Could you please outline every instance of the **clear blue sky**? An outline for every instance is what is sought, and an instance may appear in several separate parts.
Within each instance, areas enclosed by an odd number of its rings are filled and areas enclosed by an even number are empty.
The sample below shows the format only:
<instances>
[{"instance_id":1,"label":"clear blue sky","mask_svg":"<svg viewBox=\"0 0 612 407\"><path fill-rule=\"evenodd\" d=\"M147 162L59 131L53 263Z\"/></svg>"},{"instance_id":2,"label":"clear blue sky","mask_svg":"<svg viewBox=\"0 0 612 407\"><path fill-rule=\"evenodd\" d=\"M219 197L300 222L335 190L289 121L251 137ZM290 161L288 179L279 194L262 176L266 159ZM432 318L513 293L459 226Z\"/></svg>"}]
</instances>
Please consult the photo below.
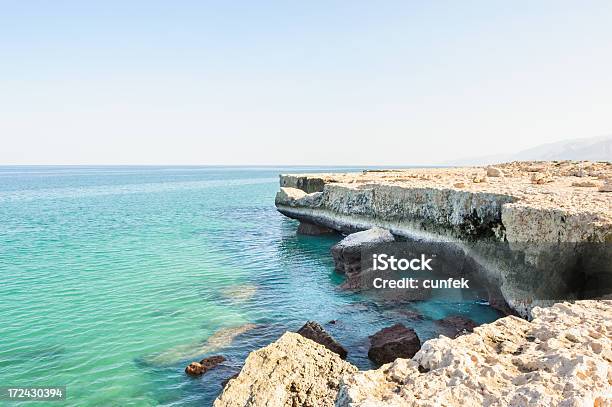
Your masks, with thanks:
<instances>
[{"instance_id":1,"label":"clear blue sky","mask_svg":"<svg viewBox=\"0 0 612 407\"><path fill-rule=\"evenodd\" d=\"M431 164L463 157L512 151L562 139L598 136L612 133L612 1L356 1L332 2L78 1L0 1L0 164Z\"/></svg>"}]
</instances>

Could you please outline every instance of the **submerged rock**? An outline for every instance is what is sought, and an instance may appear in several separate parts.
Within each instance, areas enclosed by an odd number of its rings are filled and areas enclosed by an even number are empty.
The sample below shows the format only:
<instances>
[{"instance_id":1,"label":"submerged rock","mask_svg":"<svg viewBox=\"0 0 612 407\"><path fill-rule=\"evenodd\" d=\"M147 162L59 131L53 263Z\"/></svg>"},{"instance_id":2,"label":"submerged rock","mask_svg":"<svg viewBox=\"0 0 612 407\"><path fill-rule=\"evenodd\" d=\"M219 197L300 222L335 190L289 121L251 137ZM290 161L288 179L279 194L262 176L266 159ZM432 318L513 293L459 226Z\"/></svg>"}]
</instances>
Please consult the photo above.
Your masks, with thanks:
<instances>
[{"instance_id":1,"label":"submerged rock","mask_svg":"<svg viewBox=\"0 0 612 407\"><path fill-rule=\"evenodd\" d=\"M255 295L257 293L258 287L254 285L248 284L242 285L237 285L224 288L220 290L220 294L225 298L235 302L245 302L252 299Z\"/></svg>"},{"instance_id":2,"label":"submerged rock","mask_svg":"<svg viewBox=\"0 0 612 407\"><path fill-rule=\"evenodd\" d=\"M220 355L203 358L200 362L193 362L188 365L185 369L186 374L194 376L203 374L212 369L218 365L226 360L226 358Z\"/></svg>"},{"instance_id":3,"label":"submerged rock","mask_svg":"<svg viewBox=\"0 0 612 407\"><path fill-rule=\"evenodd\" d=\"M435 321L440 328L440 333L450 338L455 338L462 335L473 332L474 328L478 325L474 321L468 318L457 315L449 316L439 320Z\"/></svg>"},{"instance_id":4,"label":"submerged rock","mask_svg":"<svg viewBox=\"0 0 612 407\"><path fill-rule=\"evenodd\" d=\"M335 263L335 268L338 272L348 274L359 273L361 270L361 253L363 249L372 247L379 244L389 243L395 241L394 236L386 229L376 227L363 231L354 233L349 235L331 248L331 252Z\"/></svg>"},{"instance_id":5,"label":"submerged rock","mask_svg":"<svg viewBox=\"0 0 612 407\"><path fill-rule=\"evenodd\" d=\"M309 321L297 331L297 333L315 342L324 346L331 351L339 355L343 359L345 359L347 355L346 349L342 346L326 332L322 326L316 322L312 321Z\"/></svg>"},{"instance_id":6,"label":"submerged rock","mask_svg":"<svg viewBox=\"0 0 612 407\"><path fill-rule=\"evenodd\" d=\"M341 377L345 374L357 372L357 368L341 359L338 355L319 344L298 334L288 332L275 342L261 349L250 353L238 377L229 381L221 394L214 403L214 407L228 407L259 406L264 407L311 406L334 407Z\"/></svg>"},{"instance_id":7,"label":"submerged rock","mask_svg":"<svg viewBox=\"0 0 612 407\"><path fill-rule=\"evenodd\" d=\"M147 364L158 365L169 365L187 359L193 359L202 355L218 351L223 348L230 345L236 337L249 331L257 327L259 325L248 323L243 325L219 329L213 335L203 342L198 342L191 344L180 345L156 355L151 356L144 359Z\"/></svg>"},{"instance_id":8,"label":"submerged rock","mask_svg":"<svg viewBox=\"0 0 612 407\"><path fill-rule=\"evenodd\" d=\"M373 361L379 364L383 364L391 362L398 358L411 358L418 352L421 346L420 340L414 330L398 323L390 327L381 330L370 337L371 344L368 353L368 357Z\"/></svg>"}]
</instances>

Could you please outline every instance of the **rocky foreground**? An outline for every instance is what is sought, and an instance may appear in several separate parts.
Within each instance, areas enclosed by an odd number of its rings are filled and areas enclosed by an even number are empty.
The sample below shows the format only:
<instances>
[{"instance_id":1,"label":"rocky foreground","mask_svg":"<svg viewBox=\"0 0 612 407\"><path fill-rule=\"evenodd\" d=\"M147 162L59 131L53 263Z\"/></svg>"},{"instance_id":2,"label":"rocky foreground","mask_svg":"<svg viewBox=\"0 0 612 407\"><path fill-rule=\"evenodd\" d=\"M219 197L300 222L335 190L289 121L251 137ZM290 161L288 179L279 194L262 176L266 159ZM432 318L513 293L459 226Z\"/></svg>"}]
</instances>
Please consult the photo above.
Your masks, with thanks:
<instances>
[{"instance_id":1,"label":"rocky foreground","mask_svg":"<svg viewBox=\"0 0 612 407\"><path fill-rule=\"evenodd\" d=\"M398 359L375 370L361 372L325 347L294 333L287 333L274 343L250 354L239 376L229 382L215 403L215 407L232 406L349 406L353 407L398 406L561 406L565 407L592 406L597 407L612 406L612 301L581 301L573 304L560 303L548 308L534 308L532 322L510 316L476 328L473 333L450 339L443 336L427 341L412 359Z\"/></svg>"}]
</instances>

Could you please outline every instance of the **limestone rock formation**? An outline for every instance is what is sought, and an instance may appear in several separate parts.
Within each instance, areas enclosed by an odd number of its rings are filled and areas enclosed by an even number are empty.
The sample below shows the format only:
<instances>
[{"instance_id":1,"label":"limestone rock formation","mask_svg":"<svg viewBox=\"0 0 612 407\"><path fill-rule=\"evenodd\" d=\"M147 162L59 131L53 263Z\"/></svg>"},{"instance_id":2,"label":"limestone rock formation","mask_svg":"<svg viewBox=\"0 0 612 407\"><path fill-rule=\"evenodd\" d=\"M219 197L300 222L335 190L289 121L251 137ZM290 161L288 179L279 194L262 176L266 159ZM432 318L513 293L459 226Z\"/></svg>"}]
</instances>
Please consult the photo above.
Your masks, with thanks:
<instances>
[{"instance_id":1,"label":"limestone rock formation","mask_svg":"<svg viewBox=\"0 0 612 407\"><path fill-rule=\"evenodd\" d=\"M474 333L461 336L453 340L444 336L425 342L420 350L411 360L399 359L376 370L360 372L344 378L337 402L338 407L462 406L518 407L531 406L549 407L612 406L612 301L580 301L573 304L560 303L548 308L534 308L532 322L511 316L475 328Z\"/></svg>"},{"instance_id":2,"label":"limestone rock formation","mask_svg":"<svg viewBox=\"0 0 612 407\"><path fill-rule=\"evenodd\" d=\"M419 351L421 344L419 337L414 330L398 323L390 327L385 328L370 337L370 348L368 352L368 357L373 361L379 364L389 363L398 358L411 358Z\"/></svg>"},{"instance_id":3,"label":"limestone rock formation","mask_svg":"<svg viewBox=\"0 0 612 407\"><path fill-rule=\"evenodd\" d=\"M305 325L300 328L297 333L315 342L324 346L331 351L339 355L342 359L346 359L347 353L346 349L335 340L321 325L314 321L308 321Z\"/></svg>"},{"instance_id":4,"label":"limestone rock formation","mask_svg":"<svg viewBox=\"0 0 612 407\"><path fill-rule=\"evenodd\" d=\"M422 168L418 169L365 171L357 174L310 174L281 176L281 189L276 198L277 209L286 216L346 233L351 233L377 227L387 229L395 235L416 241L420 240L454 242L460 246L466 242L496 242L512 246L533 243L532 252L539 248L545 256L548 250L542 244L572 242L604 243L612 241L612 201L606 191L611 191L612 162L595 162L555 161L551 162L516 162L494 165L504 173L504 177L486 176L487 167L455 168ZM535 306L547 304L545 299L562 300L577 298L599 298L573 292L563 293L563 289L587 286L578 272L574 274L577 283L565 284L560 281L572 281L573 276L567 275L551 288L551 292L533 294L530 290L515 286L517 282L528 281L538 275L513 277L514 267L500 264L498 257L479 256L486 279L495 283L499 291L495 297L495 303L522 316L530 317L530 310ZM358 263L354 258L346 264L339 266L340 271L352 270ZM360 279L348 278L344 286L360 288ZM576 183L596 183L600 188L571 186ZM538 257L539 253L526 253L526 257ZM475 178L479 181L487 177L486 182L472 182Z\"/></svg>"},{"instance_id":5,"label":"limestone rock formation","mask_svg":"<svg viewBox=\"0 0 612 407\"><path fill-rule=\"evenodd\" d=\"M396 239L388 230L380 228L372 228L367 230L351 234L346 237L331 248L331 252L334 259L335 268L338 272L348 274L357 273L361 271L361 253L363 249L381 244L392 242Z\"/></svg>"},{"instance_id":6,"label":"limestone rock formation","mask_svg":"<svg viewBox=\"0 0 612 407\"><path fill-rule=\"evenodd\" d=\"M340 380L343 375L356 372L357 368L341 359L338 355L319 344L298 334L287 332L279 339L266 347L250 353L238 377L229 381L221 394L214 403L214 407L239 407L250 406L283 407L314 406L330 407L334 406L339 387Z\"/></svg>"}]
</instances>

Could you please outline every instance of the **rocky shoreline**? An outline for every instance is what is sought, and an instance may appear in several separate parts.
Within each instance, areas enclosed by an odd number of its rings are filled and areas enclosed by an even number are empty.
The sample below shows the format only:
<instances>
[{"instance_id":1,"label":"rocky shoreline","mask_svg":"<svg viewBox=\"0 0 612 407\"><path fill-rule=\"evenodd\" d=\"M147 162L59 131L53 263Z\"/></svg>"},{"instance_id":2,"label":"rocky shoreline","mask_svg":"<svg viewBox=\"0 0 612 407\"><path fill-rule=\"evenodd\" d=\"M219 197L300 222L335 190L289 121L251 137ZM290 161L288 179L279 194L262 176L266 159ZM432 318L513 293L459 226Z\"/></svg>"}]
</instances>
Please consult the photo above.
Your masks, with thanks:
<instances>
[{"instance_id":1,"label":"rocky shoreline","mask_svg":"<svg viewBox=\"0 0 612 407\"><path fill-rule=\"evenodd\" d=\"M587 283L599 285L608 296L612 259L607 248L612 240L612 165L608 163L573 162L532 162L502 164L495 167L366 171L360 174L328 174L282 175L275 203L280 213L300 221L299 234L347 233L351 234L331 249L337 272L347 276L343 288L358 289L369 270L364 270L360 257L364 248L393 243L398 237L408 242L436 241L450 244L474 263L489 285L488 291L500 307L525 318L510 315L479 327L471 320L455 315L436 321L440 336L423 343L410 325L411 317L370 336L368 357L381 367L363 372L346 360L347 350L314 321L309 321L295 333L286 332L276 342L250 353L239 375L229 380L214 406L336 406L357 407L386 406L612 406L612 300L578 300L603 291L592 291ZM519 280L528 275L528 285L536 278L547 291L543 294L521 286L506 260L516 258L539 267L522 269ZM591 264L584 260L594 252L591 245L596 245L601 258L596 275L589 274ZM572 302L554 301L553 294L566 298ZM531 275L544 270L548 275Z\"/></svg>"},{"instance_id":2,"label":"rocky shoreline","mask_svg":"<svg viewBox=\"0 0 612 407\"><path fill-rule=\"evenodd\" d=\"M344 406L348 407L391 406L607 406L612 405L612 301L604 300L557 304L549 308L535 308L532 322L511 316L475 328L474 332L453 339L443 336L427 341L411 359L399 358L375 370L361 371L324 346L295 333L285 333L280 339L266 347L251 353L238 377L230 380L215 403L214 407L239 406Z\"/></svg>"},{"instance_id":3,"label":"rocky shoreline","mask_svg":"<svg viewBox=\"0 0 612 407\"><path fill-rule=\"evenodd\" d=\"M588 291L604 282L609 288L612 270L606 270L603 276L581 275L583 268L577 270L577 259L589 256L592 248L597 245L608 252L604 254L612 262L609 244L612 240L612 162L516 162L489 167L420 169L365 171L353 174L304 174L280 176L280 189L275 200L278 211L301 222L348 233L379 227L412 241L435 241L452 243L480 264L485 278L489 280L489 286L496 289L502 306L528 318L533 307L551 305L559 300L589 298L594 296L574 289L577 285ZM519 251L527 263L539 264L541 269L555 270L553 274L535 280L536 270L527 270L518 276L514 261ZM570 260L560 267L559 257ZM533 284L539 284L539 292L534 292ZM554 251L559 252L554 258L549 255Z\"/></svg>"}]
</instances>

